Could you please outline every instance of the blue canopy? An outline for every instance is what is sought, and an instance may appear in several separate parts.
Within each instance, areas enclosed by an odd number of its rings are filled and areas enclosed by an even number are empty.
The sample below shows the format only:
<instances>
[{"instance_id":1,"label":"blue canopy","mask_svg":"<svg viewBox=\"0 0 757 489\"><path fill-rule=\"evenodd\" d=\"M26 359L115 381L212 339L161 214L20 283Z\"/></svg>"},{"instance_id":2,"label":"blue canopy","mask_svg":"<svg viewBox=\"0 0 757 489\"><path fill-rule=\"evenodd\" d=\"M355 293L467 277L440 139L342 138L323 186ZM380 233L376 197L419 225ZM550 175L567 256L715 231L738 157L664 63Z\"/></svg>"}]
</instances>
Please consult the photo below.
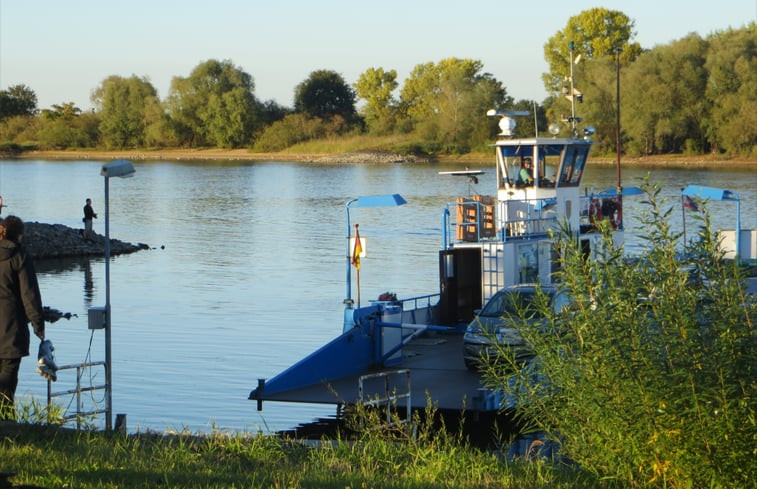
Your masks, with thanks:
<instances>
[{"instance_id":1,"label":"blue canopy","mask_svg":"<svg viewBox=\"0 0 757 489\"><path fill-rule=\"evenodd\" d=\"M736 217L735 244L736 260L739 264L741 255L741 232L740 209L740 198L737 194L729 190L703 186L693 185L688 185L682 192L682 196L697 197L704 200L719 201L735 201L737 206Z\"/></svg>"},{"instance_id":2,"label":"blue canopy","mask_svg":"<svg viewBox=\"0 0 757 489\"><path fill-rule=\"evenodd\" d=\"M703 186L695 185L689 185L683 190L682 195L692 197L697 197L701 199L717 201L738 201L739 199L738 195L729 190Z\"/></svg>"},{"instance_id":3,"label":"blue canopy","mask_svg":"<svg viewBox=\"0 0 757 489\"><path fill-rule=\"evenodd\" d=\"M348 202L347 207L385 207L405 205L406 201L400 194L391 194L389 195L362 196Z\"/></svg>"}]
</instances>

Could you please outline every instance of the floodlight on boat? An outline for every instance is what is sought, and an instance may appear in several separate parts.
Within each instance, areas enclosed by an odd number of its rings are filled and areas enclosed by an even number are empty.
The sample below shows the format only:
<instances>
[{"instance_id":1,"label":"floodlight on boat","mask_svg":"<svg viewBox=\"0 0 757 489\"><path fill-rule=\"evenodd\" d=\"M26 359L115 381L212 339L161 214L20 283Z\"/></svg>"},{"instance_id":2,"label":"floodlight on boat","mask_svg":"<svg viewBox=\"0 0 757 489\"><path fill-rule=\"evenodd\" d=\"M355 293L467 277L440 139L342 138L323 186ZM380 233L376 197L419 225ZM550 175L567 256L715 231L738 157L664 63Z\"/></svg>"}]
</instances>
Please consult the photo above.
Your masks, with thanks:
<instances>
[{"instance_id":1,"label":"floodlight on boat","mask_svg":"<svg viewBox=\"0 0 757 489\"><path fill-rule=\"evenodd\" d=\"M587 126L583 128L583 132L584 136L588 138L596 132L594 127L592 126Z\"/></svg>"},{"instance_id":2,"label":"floodlight on boat","mask_svg":"<svg viewBox=\"0 0 757 489\"><path fill-rule=\"evenodd\" d=\"M560 128L559 124L555 123L551 123L548 128L549 133L555 136L560 133Z\"/></svg>"}]
</instances>

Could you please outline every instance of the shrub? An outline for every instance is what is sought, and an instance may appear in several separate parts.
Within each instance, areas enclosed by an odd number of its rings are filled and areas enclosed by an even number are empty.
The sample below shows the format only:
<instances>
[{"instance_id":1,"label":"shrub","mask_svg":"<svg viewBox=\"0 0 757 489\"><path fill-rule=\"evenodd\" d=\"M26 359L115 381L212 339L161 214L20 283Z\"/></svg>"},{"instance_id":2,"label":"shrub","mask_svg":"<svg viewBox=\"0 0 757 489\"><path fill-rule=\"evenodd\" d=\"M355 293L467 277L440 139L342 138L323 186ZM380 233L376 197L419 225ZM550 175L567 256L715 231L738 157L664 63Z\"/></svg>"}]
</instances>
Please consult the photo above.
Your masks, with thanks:
<instances>
[{"instance_id":1,"label":"shrub","mask_svg":"<svg viewBox=\"0 0 757 489\"><path fill-rule=\"evenodd\" d=\"M645 182L648 211L639 219L645 230L648 250L638 259L628 260L614 243L608 226L602 229L602 250L598 259L586 259L571 230L563 229L556 242L561 257L557 280L575 299L574 307L555 316L542 300L543 313L550 318L549 327L536 329L524 322L518 326L537 354L537 360L514 376L494 367L486 373L488 384L500 386L518 401L517 414L530 430L546 432L551 439L560 442L563 454L601 478L615 480L623 484L679 488L702 487L745 487L757 478L757 467L755 463L757 371L754 324L756 303L746 295L739 265L723 260L718 234L713 232L705 206L701 209L699 239L687 244L680 254L680 235L672 232L668 221L673 209L664 210L665 202L659 199L659 188Z\"/></svg>"}]
</instances>

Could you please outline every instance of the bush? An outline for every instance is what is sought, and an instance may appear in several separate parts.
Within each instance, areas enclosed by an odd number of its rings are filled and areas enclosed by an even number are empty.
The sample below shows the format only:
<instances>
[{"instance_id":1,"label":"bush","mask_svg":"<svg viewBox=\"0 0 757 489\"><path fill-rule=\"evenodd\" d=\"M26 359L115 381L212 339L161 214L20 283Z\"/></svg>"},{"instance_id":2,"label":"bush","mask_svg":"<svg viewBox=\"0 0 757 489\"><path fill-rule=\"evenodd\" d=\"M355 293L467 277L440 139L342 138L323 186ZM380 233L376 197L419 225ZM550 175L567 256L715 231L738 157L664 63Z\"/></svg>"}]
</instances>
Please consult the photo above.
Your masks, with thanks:
<instances>
[{"instance_id":1,"label":"bush","mask_svg":"<svg viewBox=\"0 0 757 489\"><path fill-rule=\"evenodd\" d=\"M608 227L603 227L601 252L597 259L586 259L574 235L565 228L556 241L561 255L557 280L575 299L574 307L555 316L543 300L543 313L550 318L549 327L536 329L523 321L520 328L538 356L535 362L514 376L495 368L486 372L487 383L503 387L506 394L517 398L517 414L531 430L546 432L551 439L560 442L563 454L599 477L634 486L653 486L673 488L710 487L747 487L757 478L755 459L757 374L754 322L756 303L745 295L741 269L733 262L725 262L703 205L699 240L686 244L683 255L679 254L680 235L671 232L668 221L673 209L662 210L665 202L659 200L659 188L645 183L649 209L640 219L648 244L643 257L631 261L624 257L622 248L615 245Z\"/></svg>"}]
</instances>

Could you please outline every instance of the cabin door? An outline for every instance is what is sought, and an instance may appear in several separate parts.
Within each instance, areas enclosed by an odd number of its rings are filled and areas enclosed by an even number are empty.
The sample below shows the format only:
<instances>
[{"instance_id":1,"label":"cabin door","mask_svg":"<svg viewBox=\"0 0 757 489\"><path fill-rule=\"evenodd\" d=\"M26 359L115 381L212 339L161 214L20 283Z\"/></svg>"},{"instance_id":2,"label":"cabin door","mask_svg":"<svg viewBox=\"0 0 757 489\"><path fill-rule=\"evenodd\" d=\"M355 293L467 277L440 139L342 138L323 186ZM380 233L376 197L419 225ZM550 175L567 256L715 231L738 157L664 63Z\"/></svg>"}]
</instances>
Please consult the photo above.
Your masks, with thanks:
<instances>
[{"instance_id":1,"label":"cabin door","mask_svg":"<svg viewBox=\"0 0 757 489\"><path fill-rule=\"evenodd\" d=\"M470 322L474 316L474 311L482 307L481 264L481 249L473 248L458 248L440 251L440 324L452 325Z\"/></svg>"}]
</instances>

